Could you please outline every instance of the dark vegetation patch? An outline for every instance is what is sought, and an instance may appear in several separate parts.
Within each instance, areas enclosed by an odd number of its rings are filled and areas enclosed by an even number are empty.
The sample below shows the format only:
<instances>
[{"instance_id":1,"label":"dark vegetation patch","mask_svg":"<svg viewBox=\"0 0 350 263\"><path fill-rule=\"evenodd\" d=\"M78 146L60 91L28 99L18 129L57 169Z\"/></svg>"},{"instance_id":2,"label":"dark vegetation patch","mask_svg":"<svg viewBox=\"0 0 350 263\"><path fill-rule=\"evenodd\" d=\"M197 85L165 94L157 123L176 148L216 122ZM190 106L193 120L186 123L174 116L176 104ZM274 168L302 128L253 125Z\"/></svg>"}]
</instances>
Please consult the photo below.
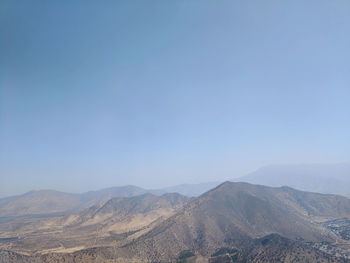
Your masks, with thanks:
<instances>
[{"instance_id":1,"label":"dark vegetation patch","mask_svg":"<svg viewBox=\"0 0 350 263\"><path fill-rule=\"evenodd\" d=\"M20 238L16 237L9 237L7 238L0 238L0 243L3 243L16 241Z\"/></svg>"},{"instance_id":2,"label":"dark vegetation patch","mask_svg":"<svg viewBox=\"0 0 350 263\"><path fill-rule=\"evenodd\" d=\"M237 249L227 248L220 248L220 249L216 251L216 252L212 254L212 257L214 257L226 254L237 254L238 252L238 250Z\"/></svg>"},{"instance_id":3,"label":"dark vegetation patch","mask_svg":"<svg viewBox=\"0 0 350 263\"><path fill-rule=\"evenodd\" d=\"M185 250L181 252L180 253L178 258L178 262L186 262L185 260L191 257L194 257L195 256L194 252L193 252L189 250Z\"/></svg>"}]
</instances>

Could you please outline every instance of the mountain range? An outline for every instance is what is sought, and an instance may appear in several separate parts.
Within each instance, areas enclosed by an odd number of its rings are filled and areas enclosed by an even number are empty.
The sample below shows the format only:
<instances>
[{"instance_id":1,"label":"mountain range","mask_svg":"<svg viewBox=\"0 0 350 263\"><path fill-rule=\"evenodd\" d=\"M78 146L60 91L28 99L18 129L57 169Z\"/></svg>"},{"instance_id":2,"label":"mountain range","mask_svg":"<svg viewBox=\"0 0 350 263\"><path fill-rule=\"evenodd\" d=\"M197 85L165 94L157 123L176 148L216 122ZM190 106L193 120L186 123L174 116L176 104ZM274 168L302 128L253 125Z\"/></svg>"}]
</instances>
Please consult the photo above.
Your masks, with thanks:
<instances>
[{"instance_id":1,"label":"mountain range","mask_svg":"<svg viewBox=\"0 0 350 263\"><path fill-rule=\"evenodd\" d=\"M234 179L231 181L239 181L251 183L278 187L279 186L289 186L301 190L314 192L336 194L350 196L350 164L344 163L338 164L311 164L289 165L272 165L261 168L245 176Z\"/></svg>"},{"instance_id":2,"label":"mountain range","mask_svg":"<svg viewBox=\"0 0 350 263\"><path fill-rule=\"evenodd\" d=\"M51 190L43 190L31 191L21 195L0 199L0 221L2 217L24 216L29 215L41 216L46 216L49 214L67 214L79 211L94 205L103 203L114 197L131 197L149 193L155 195L161 195L167 193L178 193L189 196L198 196L211 188L218 185L220 182L214 183L187 184L161 189L152 190L130 185L107 188L95 191L91 191L79 194L68 193Z\"/></svg>"},{"instance_id":3,"label":"mountain range","mask_svg":"<svg viewBox=\"0 0 350 263\"><path fill-rule=\"evenodd\" d=\"M59 215L52 215L48 217L14 217L10 220L0 220L0 262L12 263L31 262L43 263L48 262L174 262L295 262L350 262L350 199L339 195L323 194L301 191L288 187L272 187L245 183L225 182L197 197L188 197L178 194L170 194L156 195L149 193L132 196L116 197L81 210Z\"/></svg>"},{"instance_id":4,"label":"mountain range","mask_svg":"<svg viewBox=\"0 0 350 263\"><path fill-rule=\"evenodd\" d=\"M158 225L148 233L142 236L128 246L143 258L148 258L152 261L162 260L169 261L176 255L185 250L190 250L208 256L215 252L218 248L225 247L240 249L248 244L255 238L260 238L274 233L295 240L305 240L313 242L334 242L337 238L333 233L328 231L319 223L332 218L350 218L350 200L344 197L331 195L324 195L298 191L288 187L274 188L243 183L236 183L226 182L196 199L178 213Z\"/></svg>"},{"instance_id":5,"label":"mountain range","mask_svg":"<svg viewBox=\"0 0 350 263\"><path fill-rule=\"evenodd\" d=\"M172 215L192 199L176 193L170 193L159 196L151 194L145 194L129 197L115 197L103 203L95 205L82 211L65 215L51 215L47 217L43 216L38 217L34 216L18 217L14 217L7 221L0 222L0 232L4 236L11 236L14 232L18 238L11 245L11 250L31 252L60 252L73 251L96 245L111 245L118 241L125 241L141 234L146 231L152 226L163 219Z\"/></svg>"},{"instance_id":6,"label":"mountain range","mask_svg":"<svg viewBox=\"0 0 350 263\"><path fill-rule=\"evenodd\" d=\"M0 219L4 217L34 215L60 214L76 212L97 204L102 203L114 197L130 197L148 193L156 195L161 195L167 193L177 193L191 197L197 197L222 183L219 181L194 184L184 184L158 189L146 189L131 185L107 188L95 191L91 191L78 194L68 193L51 190L45 190L31 191L22 195L8 197L0 199ZM275 187L286 186L305 191L342 195L350 197L350 164L318 165L303 164L299 165L273 165L261 168L253 172L242 177L234 178L229 181L237 182L245 182Z\"/></svg>"}]
</instances>

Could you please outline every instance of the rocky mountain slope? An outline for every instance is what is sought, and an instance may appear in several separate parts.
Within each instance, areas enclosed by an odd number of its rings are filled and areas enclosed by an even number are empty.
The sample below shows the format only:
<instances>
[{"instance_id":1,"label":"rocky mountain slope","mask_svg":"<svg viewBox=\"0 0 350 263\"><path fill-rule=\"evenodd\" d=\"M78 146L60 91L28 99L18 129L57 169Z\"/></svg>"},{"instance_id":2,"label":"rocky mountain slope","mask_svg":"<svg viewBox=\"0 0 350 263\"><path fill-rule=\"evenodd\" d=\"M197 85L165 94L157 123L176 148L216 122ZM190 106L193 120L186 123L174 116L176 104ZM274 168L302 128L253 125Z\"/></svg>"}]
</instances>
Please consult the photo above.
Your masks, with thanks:
<instances>
[{"instance_id":1,"label":"rocky mountain slope","mask_svg":"<svg viewBox=\"0 0 350 263\"><path fill-rule=\"evenodd\" d=\"M96 205L77 213L66 216L62 216L40 219L34 218L30 220L21 218L0 224L0 241L12 237L6 242L0 243L0 247L7 248L9 247L13 250L18 251L47 253L45 252L67 252L82 249L88 247L114 244L140 235L149 229L153 225L167 218L186 205L191 199L175 193L158 196L148 194L132 197L125 197L113 198L102 204Z\"/></svg>"},{"instance_id":2,"label":"rocky mountain slope","mask_svg":"<svg viewBox=\"0 0 350 263\"><path fill-rule=\"evenodd\" d=\"M275 188L253 185L245 183L236 183L226 182L196 199L177 214L164 221L126 247L131 249L142 258L147 258L151 260L160 260L169 261L182 251L187 250L196 251L203 255L210 255L217 249L221 247L243 247L250 242L252 238L258 238L275 233L293 240L303 240L315 242L333 242L337 237L318 223L330 218L337 218L350 217L350 200L345 197L302 192L287 187Z\"/></svg>"},{"instance_id":3,"label":"rocky mountain slope","mask_svg":"<svg viewBox=\"0 0 350 263\"><path fill-rule=\"evenodd\" d=\"M323 252L301 242L291 240L280 236L276 234L272 234L261 238L253 239L242 249L234 249L225 247L217 249L214 253L207 257L188 250L182 251L177 258L170 261L162 261L165 263L243 263L334 263L349 263L350 261L344 258L336 257ZM57 263L61 262L68 263L94 263L98 262L111 263L115 262L124 263L128 263L151 262L147 260L139 258L135 258L129 253L117 248L117 249L102 247L103 248L88 249L68 254L57 254L53 253L42 255L28 256L16 253L10 251L0 250L0 263Z\"/></svg>"},{"instance_id":4,"label":"rocky mountain slope","mask_svg":"<svg viewBox=\"0 0 350 263\"><path fill-rule=\"evenodd\" d=\"M57 244L62 243L66 250L47 250L29 257L24 255L23 248L39 242L40 238L45 241L43 232L32 234L37 237L13 242L9 247L3 246L2 256L10 263L27 262L28 258L35 262L41 263L48 262L178 262L242 262L283 262L287 263L296 262L300 263L309 262L347 262L350 257L350 243L347 237L350 219L350 199L341 196L321 194L300 191L287 187L270 187L245 183L226 182L193 200L177 194L167 194L160 197L148 194L126 198L114 198L101 205L96 205L77 214L59 218L59 224L64 225L64 229L56 230L47 235L46 244ZM74 243L76 249L69 251L70 242ZM82 242L94 241L90 244L78 243Z\"/></svg>"}]
</instances>

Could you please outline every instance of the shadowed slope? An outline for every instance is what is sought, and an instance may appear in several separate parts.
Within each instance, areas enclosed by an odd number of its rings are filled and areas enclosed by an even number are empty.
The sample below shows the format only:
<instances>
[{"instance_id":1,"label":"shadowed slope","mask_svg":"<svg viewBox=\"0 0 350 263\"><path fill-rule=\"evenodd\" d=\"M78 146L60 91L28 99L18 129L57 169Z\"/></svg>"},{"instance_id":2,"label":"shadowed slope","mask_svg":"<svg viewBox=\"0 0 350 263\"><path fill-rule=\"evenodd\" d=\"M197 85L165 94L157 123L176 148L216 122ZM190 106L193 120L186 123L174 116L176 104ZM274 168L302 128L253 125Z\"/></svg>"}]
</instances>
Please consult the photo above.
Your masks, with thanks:
<instances>
[{"instance_id":1,"label":"shadowed slope","mask_svg":"<svg viewBox=\"0 0 350 263\"><path fill-rule=\"evenodd\" d=\"M135 251L142 258L148 258L152 260L170 260L184 250L192 250L208 256L220 247L243 247L250 242L252 238L258 238L272 233L276 233L292 239L302 239L310 241L332 241L335 237L312 218L317 217L328 216L339 217L350 216L350 199L338 196L306 193L288 188L275 188L239 183L226 182L196 199L177 214L169 218L141 237L126 247Z\"/></svg>"}]
</instances>

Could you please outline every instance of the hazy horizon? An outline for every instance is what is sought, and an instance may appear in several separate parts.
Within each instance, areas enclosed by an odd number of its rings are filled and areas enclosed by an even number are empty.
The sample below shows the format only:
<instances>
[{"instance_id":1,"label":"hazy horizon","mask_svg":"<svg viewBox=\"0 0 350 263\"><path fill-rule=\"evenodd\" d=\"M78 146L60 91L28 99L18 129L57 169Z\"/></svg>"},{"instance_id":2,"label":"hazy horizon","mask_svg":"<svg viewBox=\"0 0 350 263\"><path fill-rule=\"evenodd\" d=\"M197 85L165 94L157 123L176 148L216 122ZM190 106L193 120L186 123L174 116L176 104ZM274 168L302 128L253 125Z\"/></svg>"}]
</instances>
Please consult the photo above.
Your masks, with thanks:
<instances>
[{"instance_id":1,"label":"hazy horizon","mask_svg":"<svg viewBox=\"0 0 350 263\"><path fill-rule=\"evenodd\" d=\"M23 193L33 189L53 189L68 192L81 192L113 186L132 185L148 188L160 188L177 184L222 181L242 176L262 167L273 164L317 164L350 163L350 33L350 3L344 0L328 1L238 1L124 1L97 3L92 1L26 2L6 0L0 4L1 49L0 73L0 197Z\"/></svg>"},{"instance_id":2,"label":"hazy horizon","mask_svg":"<svg viewBox=\"0 0 350 263\"><path fill-rule=\"evenodd\" d=\"M222 183L226 181L241 182L247 182L245 181L240 181L239 178L244 178L262 170L267 170L271 168L286 168L290 167L296 169L301 168L301 170L311 168L311 169L316 168L320 169L327 168L326 171L321 171L319 175L310 174L312 179L315 176L320 176L320 178L325 176L329 178L335 177L334 174L329 174L327 170L337 171L340 168L345 168L346 172L350 171L350 163L333 163L329 164L305 163L299 163L297 164L272 164L260 167L249 172L245 174L233 176L226 178L220 178L216 180L208 181L187 181L179 182L174 184L166 185L154 185L150 184L146 185L140 185L136 183L128 183L117 185L106 185L101 187L93 188L86 188L79 191L71 191L64 189L55 188L55 186L50 187L46 188L35 188L27 189L21 192L15 192L3 195L0 195L0 198L4 198L12 196L24 194L33 191L50 190L77 194L84 193L91 191L96 191L116 187L130 186L134 186L142 188L148 190L158 190L165 189L171 187L186 185L197 185L211 183ZM284 177L289 177L293 172L293 170L279 176ZM263 185L271 185L271 182L267 182ZM350 179L343 182L350 181ZM298 187L295 188L300 190Z\"/></svg>"}]
</instances>

